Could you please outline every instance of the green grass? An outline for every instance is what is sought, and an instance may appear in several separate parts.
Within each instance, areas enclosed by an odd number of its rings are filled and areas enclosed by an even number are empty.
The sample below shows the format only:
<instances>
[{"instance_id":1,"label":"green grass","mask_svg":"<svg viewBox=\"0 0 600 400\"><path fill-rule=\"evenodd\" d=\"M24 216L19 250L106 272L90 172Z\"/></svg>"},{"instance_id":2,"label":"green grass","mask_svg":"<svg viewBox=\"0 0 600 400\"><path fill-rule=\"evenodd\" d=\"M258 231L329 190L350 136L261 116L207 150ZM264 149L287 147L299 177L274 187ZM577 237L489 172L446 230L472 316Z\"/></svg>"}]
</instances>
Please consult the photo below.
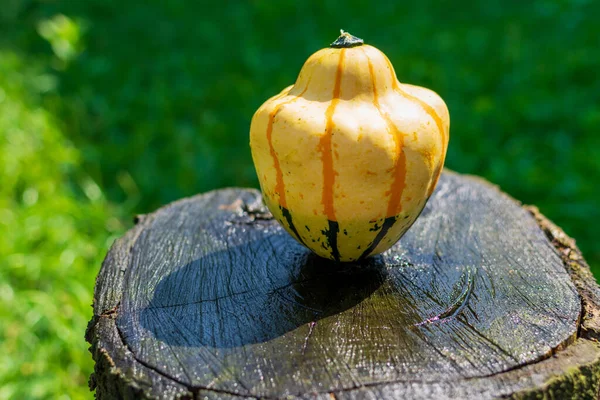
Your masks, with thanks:
<instances>
[{"instance_id":1,"label":"green grass","mask_svg":"<svg viewBox=\"0 0 600 400\"><path fill-rule=\"evenodd\" d=\"M174 199L223 186L258 186L248 148L248 124L255 109L270 96L292 83L307 56L332 41L341 27L383 50L393 62L401 81L433 88L448 102L452 121L447 166L457 171L482 175L522 202L534 204L578 241L595 274L600 277L600 247L595 244L595 223L599 222L600 146L600 24L600 3L592 1L502 1L470 2L428 1L369 6L364 2L298 2L246 1L223 2L221 7L180 0L159 1L73 0L58 1L4 0L0 6L0 266L0 398L90 398L85 384L93 366L82 335L91 313L93 283L103 257L112 241L129 227L132 214L148 212Z\"/></svg>"},{"instance_id":2,"label":"green grass","mask_svg":"<svg viewBox=\"0 0 600 400\"><path fill-rule=\"evenodd\" d=\"M82 333L90 314L94 276L112 235L124 228L115 216L119 213L110 209L102 191L84 171L80 153L63 135L54 116L40 106L40 96L52 83L52 77L24 62L14 53L0 50L0 170L2 174L0 189L0 264L0 398L57 398L69 392L80 395L85 392L86 376L90 369L89 355L82 340Z\"/></svg>"}]
</instances>

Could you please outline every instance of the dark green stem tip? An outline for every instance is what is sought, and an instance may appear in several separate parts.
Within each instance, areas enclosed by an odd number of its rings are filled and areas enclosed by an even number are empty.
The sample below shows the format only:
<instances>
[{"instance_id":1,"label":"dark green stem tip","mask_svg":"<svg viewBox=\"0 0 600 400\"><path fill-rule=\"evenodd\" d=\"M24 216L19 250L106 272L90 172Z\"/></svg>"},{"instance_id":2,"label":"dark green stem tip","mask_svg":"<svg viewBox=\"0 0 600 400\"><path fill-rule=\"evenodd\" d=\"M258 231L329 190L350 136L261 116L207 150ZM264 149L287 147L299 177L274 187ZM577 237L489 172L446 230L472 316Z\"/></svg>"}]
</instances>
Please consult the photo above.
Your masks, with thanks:
<instances>
[{"instance_id":1,"label":"dark green stem tip","mask_svg":"<svg viewBox=\"0 0 600 400\"><path fill-rule=\"evenodd\" d=\"M364 44L364 40L359 38L341 30L341 35L332 43L331 43L330 47L335 48L347 48L359 46Z\"/></svg>"}]
</instances>

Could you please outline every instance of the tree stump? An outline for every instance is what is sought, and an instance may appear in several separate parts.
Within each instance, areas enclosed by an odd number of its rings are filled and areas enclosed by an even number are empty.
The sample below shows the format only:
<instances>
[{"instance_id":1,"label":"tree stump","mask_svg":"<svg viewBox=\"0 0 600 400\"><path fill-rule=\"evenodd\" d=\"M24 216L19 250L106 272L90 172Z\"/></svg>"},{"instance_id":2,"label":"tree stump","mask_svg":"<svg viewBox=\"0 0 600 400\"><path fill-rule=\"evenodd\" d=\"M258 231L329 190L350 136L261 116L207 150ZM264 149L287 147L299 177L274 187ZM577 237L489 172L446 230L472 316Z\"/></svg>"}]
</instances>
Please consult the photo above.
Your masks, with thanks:
<instances>
[{"instance_id":1,"label":"tree stump","mask_svg":"<svg viewBox=\"0 0 600 400\"><path fill-rule=\"evenodd\" d=\"M507 398L597 398L600 385L599 304L600 290L574 242L533 207L524 207L482 179L446 172L421 216L400 242L384 254L351 264L337 264L317 257L293 240L262 208L260 192L247 189L223 189L178 201L138 219L136 226L115 243L104 261L95 290L94 316L86 334L96 365L89 384L99 398L311 398L324 399L395 398L418 399L443 398L470 399Z\"/></svg>"}]
</instances>

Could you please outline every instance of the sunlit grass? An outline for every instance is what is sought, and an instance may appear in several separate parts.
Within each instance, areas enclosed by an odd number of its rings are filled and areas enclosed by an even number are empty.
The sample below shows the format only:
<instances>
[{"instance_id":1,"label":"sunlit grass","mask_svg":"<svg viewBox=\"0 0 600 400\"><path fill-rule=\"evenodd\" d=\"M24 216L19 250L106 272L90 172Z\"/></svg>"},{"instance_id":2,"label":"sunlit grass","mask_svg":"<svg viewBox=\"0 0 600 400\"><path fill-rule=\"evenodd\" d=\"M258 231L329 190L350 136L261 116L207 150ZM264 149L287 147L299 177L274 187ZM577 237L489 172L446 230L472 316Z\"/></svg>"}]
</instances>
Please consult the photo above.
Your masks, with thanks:
<instances>
[{"instance_id":1,"label":"sunlit grass","mask_svg":"<svg viewBox=\"0 0 600 400\"><path fill-rule=\"evenodd\" d=\"M71 398L90 397L86 384L92 365L82 334L91 315L92 289L99 265L113 233L122 229L121 225L107 226L113 214L101 192L87 189L91 180L80 167L81 160L79 152L63 135L54 117L41 106L39 93L47 87L38 88L31 82L44 81L43 70L10 52L0 51L0 86L2 93L0 104L0 232L0 259L0 398L28 399ZM80 195L91 191L93 196Z\"/></svg>"}]
</instances>

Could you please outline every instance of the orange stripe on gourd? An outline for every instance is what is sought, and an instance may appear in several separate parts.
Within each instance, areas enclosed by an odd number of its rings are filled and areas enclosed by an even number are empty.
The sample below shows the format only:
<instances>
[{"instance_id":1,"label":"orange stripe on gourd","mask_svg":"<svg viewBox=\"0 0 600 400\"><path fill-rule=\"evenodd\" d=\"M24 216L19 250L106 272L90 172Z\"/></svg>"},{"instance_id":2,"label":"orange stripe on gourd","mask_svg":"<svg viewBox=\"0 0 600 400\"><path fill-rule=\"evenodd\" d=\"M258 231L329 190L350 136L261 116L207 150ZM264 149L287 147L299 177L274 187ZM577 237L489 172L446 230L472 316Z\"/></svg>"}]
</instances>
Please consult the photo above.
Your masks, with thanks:
<instances>
[{"instance_id":1,"label":"orange stripe on gourd","mask_svg":"<svg viewBox=\"0 0 600 400\"><path fill-rule=\"evenodd\" d=\"M402 194L406 186L406 157L403 149L404 145L404 136L393 122L388 113L382 109L379 100L376 77L371 59L365 52L368 64L370 76L373 86L373 102L380 115L386 122L388 130L393 138L395 145L396 158L394 162L394 167L393 180L389 192L390 198L388 204L386 217L393 217L399 214L402 210L402 205L401 200Z\"/></svg>"},{"instance_id":2,"label":"orange stripe on gourd","mask_svg":"<svg viewBox=\"0 0 600 400\"><path fill-rule=\"evenodd\" d=\"M333 119L335 109L340 100L341 82L344 59L345 49L341 49L336 73L334 87L331 101L325 113L326 123L325 133L321 136L319 143L318 148L321 153L323 168L323 181L322 202L324 213L327 217L329 221L336 221L334 204L333 203L333 194L335 182L335 177L336 173L333 166L332 139L333 130L335 126Z\"/></svg>"},{"instance_id":3,"label":"orange stripe on gourd","mask_svg":"<svg viewBox=\"0 0 600 400\"><path fill-rule=\"evenodd\" d=\"M278 157L272 142L272 132L275 118L284 106L292 103L302 96L306 91L310 83L310 78L309 78L306 86L300 94L289 100L280 103L276 105L269 115L269 117L266 134L268 144L270 153L273 160L274 167L276 174L276 184L273 192L279 196L279 205L287 209L287 203L286 198L285 187L283 179L283 174ZM282 93L276 100L284 97L290 93Z\"/></svg>"},{"instance_id":4,"label":"orange stripe on gourd","mask_svg":"<svg viewBox=\"0 0 600 400\"><path fill-rule=\"evenodd\" d=\"M434 108L420 99L408 93L401 88L397 79L392 65L389 58L385 57L385 59L392 75L392 89L394 90L404 97L419 104L424 111L433 119L439 131L442 141L442 156L440 161L436 167L432 181L429 187L427 196L429 197L433 191L439 178L446 154L447 136L442 119L439 117Z\"/></svg>"}]
</instances>

